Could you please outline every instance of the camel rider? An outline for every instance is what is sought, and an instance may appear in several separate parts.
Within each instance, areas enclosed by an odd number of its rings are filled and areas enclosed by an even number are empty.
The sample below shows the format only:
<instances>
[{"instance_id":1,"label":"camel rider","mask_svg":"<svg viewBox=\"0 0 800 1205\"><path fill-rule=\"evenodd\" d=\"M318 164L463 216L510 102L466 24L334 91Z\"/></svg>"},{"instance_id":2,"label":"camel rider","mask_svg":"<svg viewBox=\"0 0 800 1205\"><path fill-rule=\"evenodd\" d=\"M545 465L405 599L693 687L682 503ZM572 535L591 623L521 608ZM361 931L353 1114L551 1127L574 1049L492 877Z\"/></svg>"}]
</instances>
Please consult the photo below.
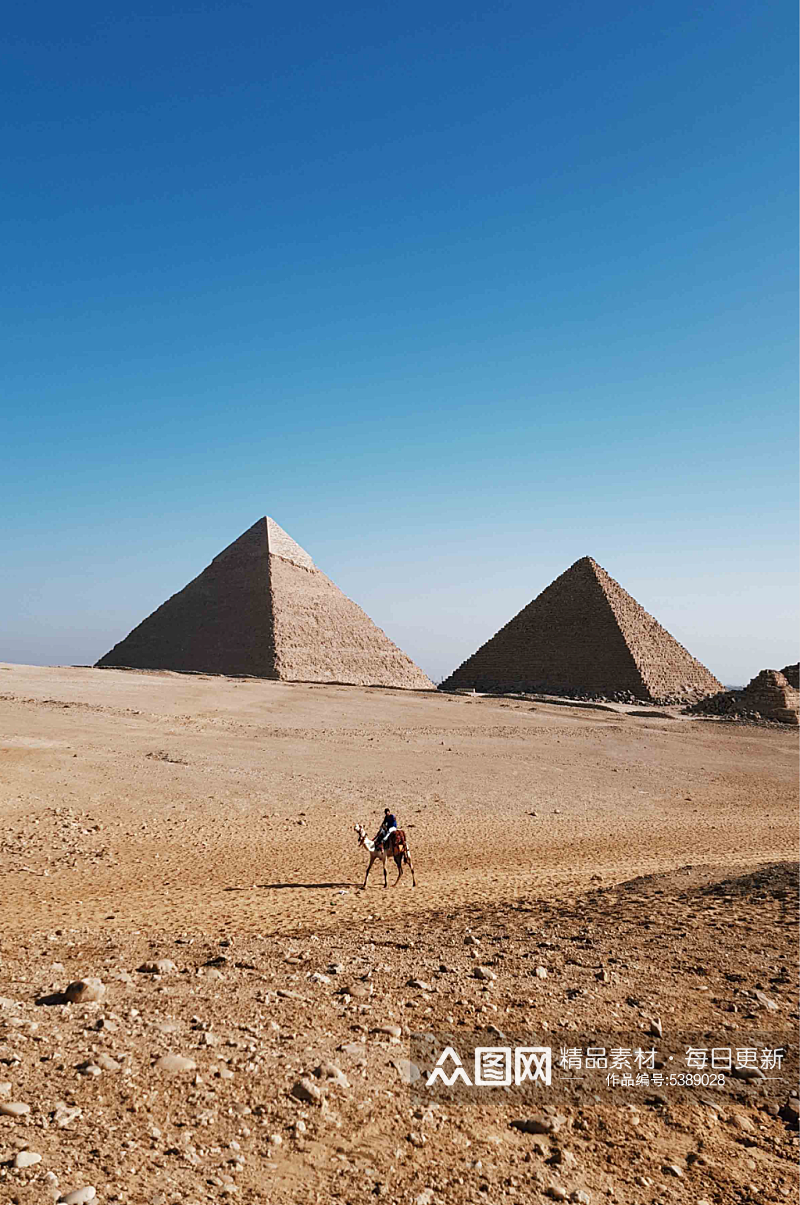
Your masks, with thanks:
<instances>
[{"instance_id":1,"label":"camel rider","mask_svg":"<svg viewBox=\"0 0 800 1205\"><path fill-rule=\"evenodd\" d=\"M397 827L396 818L387 807L384 812L384 818L375 839L375 848L380 849L392 832L396 831Z\"/></svg>"}]
</instances>

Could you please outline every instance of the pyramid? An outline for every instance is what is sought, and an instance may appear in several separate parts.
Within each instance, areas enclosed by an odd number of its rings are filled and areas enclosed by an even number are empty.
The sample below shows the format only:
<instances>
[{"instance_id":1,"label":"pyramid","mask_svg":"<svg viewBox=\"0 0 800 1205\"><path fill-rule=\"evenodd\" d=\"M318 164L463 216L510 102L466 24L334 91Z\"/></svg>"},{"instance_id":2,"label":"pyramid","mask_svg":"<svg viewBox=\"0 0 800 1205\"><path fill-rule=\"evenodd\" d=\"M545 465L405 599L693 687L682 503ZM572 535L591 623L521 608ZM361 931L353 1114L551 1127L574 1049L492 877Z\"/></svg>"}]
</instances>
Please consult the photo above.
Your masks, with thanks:
<instances>
[{"instance_id":1,"label":"pyramid","mask_svg":"<svg viewBox=\"0 0 800 1205\"><path fill-rule=\"evenodd\" d=\"M272 519L264 516L213 560L201 574L156 610L99 661L96 666L170 670L256 676L274 679L433 689L431 681L380 629L315 566L310 556Z\"/></svg>"},{"instance_id":2,"label":"pyramid","mask_svg":"<svg viewBox=\"0 0 800 1205\"><path fill-rule=\"evenodd\" d=\"M691 701L720 690L722 685L589 556L577 561L441 684L441 689L472 689L501 692L543 692L551 694L635 698L653 702Z\"/></svg>"}]
</instances>

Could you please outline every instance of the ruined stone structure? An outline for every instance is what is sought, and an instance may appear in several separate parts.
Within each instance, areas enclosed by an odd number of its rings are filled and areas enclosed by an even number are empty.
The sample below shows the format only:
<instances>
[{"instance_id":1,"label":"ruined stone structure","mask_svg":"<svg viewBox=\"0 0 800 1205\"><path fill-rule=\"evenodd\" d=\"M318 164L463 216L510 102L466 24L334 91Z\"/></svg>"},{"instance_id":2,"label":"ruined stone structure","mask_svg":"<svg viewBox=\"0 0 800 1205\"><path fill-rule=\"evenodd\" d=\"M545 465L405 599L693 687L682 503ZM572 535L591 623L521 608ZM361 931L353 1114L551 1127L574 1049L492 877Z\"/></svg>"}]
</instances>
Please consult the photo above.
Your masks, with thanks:
<instances>
[{"instance_id":1,"label":"ruined stone structure","mask_svg":"<svg viewBox=\"0 0 800 1205\"><path fill-rule=\"evenodd\" d=\"M800 663L794 663L786 666L780 671L787 680L790 686L796 690L800 689Z\"/></svg>"},{"instance_id":2,"label":"ruined stone structure","mask_svg":"<svg viewBox=\"0 0 800 1205\"><path fill-rule=\"evenodd\" d=\"M443 691L462 688L500 692L541 692L571 696L641 699L659 703L693 700L720 690L721 684L589 556L577 561L441 684Z\"/></svg>"},{"instance_id":3,"label":"ruined stone structure","mask_svg":"<svg viewBox=\"0 0 800 1205\"><path fill-rule=\"evenodd\" d=\"M788 666L782 671L765 669L755 676L744 689L724 691L698 702L686 710L694 714L717 716L732 719L768 720L793 725L800 725L800 693L787 674L787 669L797 682L797 666Z\"/></svg>"},{"instance_id":4,"label":"ruined stone structure","mask_svg":"<svg viewBox=\"0 0 800 1205\"><path fill-rule=\"evenodd\" d=\"M97 663L98 667L158 669L255 676L275 679L433 689L431 681L379 628L316 567L308 554L269 517L263 517L214 559L201 574L149 616Z\"/></svg>"},{"instance_id":5,"label":"ruined stone structure","mask_svg":"<svg viewBox=\"0 0 800 1205\"><path fill-rule=\"evenodd\" d=\"M752 679L743 693L743 701L746 707L764 718L797 725L800 721L800 694L796 688L792 686L783 672L765 669Z\"/></svg>"}]
</instances>

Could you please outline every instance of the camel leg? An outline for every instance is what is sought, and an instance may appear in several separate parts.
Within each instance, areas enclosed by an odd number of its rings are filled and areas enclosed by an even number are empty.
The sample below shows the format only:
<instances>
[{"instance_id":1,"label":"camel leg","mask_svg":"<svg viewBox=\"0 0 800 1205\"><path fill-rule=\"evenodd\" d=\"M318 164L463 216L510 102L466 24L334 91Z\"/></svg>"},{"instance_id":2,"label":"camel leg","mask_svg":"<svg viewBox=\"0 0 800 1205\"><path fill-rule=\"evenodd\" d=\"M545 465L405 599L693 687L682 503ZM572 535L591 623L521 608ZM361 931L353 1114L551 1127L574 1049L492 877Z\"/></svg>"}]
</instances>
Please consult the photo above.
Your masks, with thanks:
<instances>
[{"instance_id":1,"label":"camel leg","mask_svg":"<svg viewBox=\"0 0 800 1205\"><path fill-rule=\"evenodd\" d=\"M367 882L372 865L375 859L373 855L369 861L366 873L364 882L362 886L362 890L366 889Z\"/></svg>"},{"instance_id":2,"label":"camel leg","mask_svg":"<svg viewBox=\"0 0 800 1205\"><path fill-rule=\"evenodd\" d=\"M392 886L396 886L403 874L403 869L402 856L397 856L399 857L395 857L395 863L397 867L398 873L397 878Z\"/></svg>"},{"instance_id":3,"label":"camel leg","mask_svg":"<svg viewBox=\"0 0 800 1205\"><path fill-rule=\"evenodd\" d=\"M386 858L384 853L382 858L384 881L384 887L386 888L388 885L387 873L386 868Z\"/></svg>"},{"instance_id":4,"label":"camel leg","mask_svg":"<svg viewBox=\"0 0 800 1205\"><path fill-rule=\"evenodd\" d=\"M415 887L416 885L413 864L409 855L407 858L410 869L412 876L412 886Z\"/></svg>"}]
</instances>

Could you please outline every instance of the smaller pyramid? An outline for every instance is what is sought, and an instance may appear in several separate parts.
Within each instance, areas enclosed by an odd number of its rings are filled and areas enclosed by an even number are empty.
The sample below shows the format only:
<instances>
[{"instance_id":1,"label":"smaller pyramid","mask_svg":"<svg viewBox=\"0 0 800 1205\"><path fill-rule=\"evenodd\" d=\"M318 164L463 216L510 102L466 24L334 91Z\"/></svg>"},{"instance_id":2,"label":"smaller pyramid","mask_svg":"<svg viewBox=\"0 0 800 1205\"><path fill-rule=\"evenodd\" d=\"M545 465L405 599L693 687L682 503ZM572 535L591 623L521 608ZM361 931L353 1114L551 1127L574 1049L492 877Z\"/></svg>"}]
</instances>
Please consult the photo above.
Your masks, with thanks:
<instances>
[{"instance_id":1,"label":"smaller pyramid","mask_svg":"<svg viewBox=\"0 0 800 1205\"><path fill-rule=\"evenodd\" d=\"M721 684L591 557L580 558L441 684L440 690L471 689L490 692L547 693L575 697L635 698L658 703L689 702L721 690Z\"/></svg>"},{"instance_id":2,"label":"smaller pyramid","mask_svg":"<svg viewBox=\"0 0 800 1205\"><path fill-rule=\"evenodd\" d=\"M318 569L309 555L271 518L264 516L217 556L194 580L164 603L100 660L96 666L256 676L281 680L336 683L432 690L434 684L377 626Z\"/></svg>"},{"instance_id":3,"label":"smaller pyramid","mask_svg":"<svg viewBox=\"0 0 800 1205\"><path fill-rule=\"evenodd\" d=\"M800 725L800 692L797 686L797 666L788 665L783 671L764 669L752 679L745 688L721 692L697 702L687 708L688 713L733 719L740 718L750 719L759 718L796 726Z\"/></svg>"}]
</instances>

